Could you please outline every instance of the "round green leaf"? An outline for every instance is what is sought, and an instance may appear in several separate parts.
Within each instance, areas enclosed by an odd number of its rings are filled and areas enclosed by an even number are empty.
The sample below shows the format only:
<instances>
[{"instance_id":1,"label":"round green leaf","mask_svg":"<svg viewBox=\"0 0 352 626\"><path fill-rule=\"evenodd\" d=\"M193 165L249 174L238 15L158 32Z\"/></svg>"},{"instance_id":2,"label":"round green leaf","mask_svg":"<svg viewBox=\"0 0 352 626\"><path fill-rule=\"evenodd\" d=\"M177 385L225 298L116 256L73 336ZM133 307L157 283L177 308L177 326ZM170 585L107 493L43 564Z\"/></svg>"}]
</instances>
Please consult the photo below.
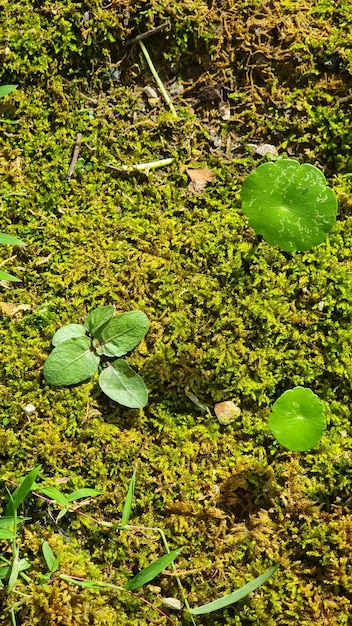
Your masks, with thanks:
<instances>
[{"instance_id":1,"label":"round green leaf","mask_svg":"<svg viewBox=\"0 0 352 626\"><path fill-rule=\"evenodd\" d=\"M290 159L283 159L275 162L264 163L245 179L241 193L243 211L248 218L251 227L269 243L275 245L288 252L307 250L323 242L327 234L333 226L336 220L337 202L335 194L326 184L326 180L322 172L317 168L309 164L300 165L297 161Z\"/></svg>"},{"instance_id":2,"label":"round green leaf","mask_svg":"<svg viewBox=\"0 0 352 626\"><path fill-rule=\"evenodd\" d=\"M326 427L326 422L323 410L323 405L317 396L309 389L298 386L291 390L285 391L274 404L269 419L269 427L275 437L280 444L292 451L304 451L313 447L320 439Z\"/></svg>"},{"instance_id":3,"label":"round green leaf","mask_svg":"<svg viewBox=\"0 0 352 626\"><path fill-rule=\"evenodd\" d=\"M132 370L124 359L117 359L101 372L99 378L99 384L102 390L108 397L122 405L131 408L142 408L147 404L148 398L147 390L141 377Z\"/></svg>"},{"instance_id":4,"label":"round green leaf","mask_svg":"<svg viewBox=\"0 0 352 626\"><path fill-rule=\"evenodd\" d=\"M123 355L132 350L142 340L149 328L149 321L146 315L140 311L132 311L120 314L114 317L105 325L98 330L95 335L99 344L94 344L98 352L102 351L105 356L114 356L118 357Z\"/></svg>"},{"instance_id":5,"label":"round green leaf","mask_svg":"<svg viewBox=\"0 0 352 626\"><path fill-rule=\"evenodd\" d=\"M45 380L49 383L56 386L64 386L76 384L82 382L93 375L99 365L100 359L91 349L91 340L86 335L68 340L56 346L45 362L43 372Z\"/></svg>"},{"instance_id":6,"label":"round green leaf","mask_svg":"<svg viewBox=\"0 0 352 626\"><path fill-rule=\"evenodd\" d=\"M85 336L86 331L82 325L78 324L69 324L57 330L52 339L52 345L56 347L57 346L67 340L70 339L81 336Z\"/></svg>"},{"instance_id":7,"label":"round green leaf","mask_svg":"<svg viewBox=\"0 0 352 626\"><path fill-rule=\"evenodd\" d=\"M93 310L87 317L84 325L90 334L94 336L98 331L104 325L113 317L115 310L113 306L102 306Z\"/></svg>"}]
</instances>

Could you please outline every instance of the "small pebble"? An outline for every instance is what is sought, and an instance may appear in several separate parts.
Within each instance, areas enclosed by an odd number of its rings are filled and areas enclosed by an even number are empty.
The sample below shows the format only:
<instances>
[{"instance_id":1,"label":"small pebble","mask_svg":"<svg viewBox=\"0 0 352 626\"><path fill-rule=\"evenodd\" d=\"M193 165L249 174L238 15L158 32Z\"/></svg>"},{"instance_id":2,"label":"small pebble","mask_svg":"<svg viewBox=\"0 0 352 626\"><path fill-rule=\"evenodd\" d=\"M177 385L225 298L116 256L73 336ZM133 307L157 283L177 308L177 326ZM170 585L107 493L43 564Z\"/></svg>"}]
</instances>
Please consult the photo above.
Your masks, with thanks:
<instances>
[{"instance_id":1,"label":"small pebble","mask_svg":"<svg viewBox=\"0 0 352 626\"><path fill-rule=\"evenodd\" d=\"M170 597L166 598L165 597L162 601L163 606L174 610L178 610L178 611L182 609L182 603L180 600Z\"/></svg>"},{"instance_id":2,"label":"small pebble","mask_svg":"<svg viewBox=\"0 0 352 626\"><path fill-rule=\"evenodd\" d=\"M268 154L275 155L277 155L277 150L275 146L271 144L262 144L255 147L255 154L257 154L260 156L264 156Z\"/></svg>"},{"instance_id":3,"label":"small pebble","mask_svg":"<svg viewBox=\"0 0 352 626\"><path fill-rule=\"evenodd\" d=\"M36 407L32 404L27 404L23 409L27 416L29 416L33 414L36 410Z\"/></svg>"}]
</instances>

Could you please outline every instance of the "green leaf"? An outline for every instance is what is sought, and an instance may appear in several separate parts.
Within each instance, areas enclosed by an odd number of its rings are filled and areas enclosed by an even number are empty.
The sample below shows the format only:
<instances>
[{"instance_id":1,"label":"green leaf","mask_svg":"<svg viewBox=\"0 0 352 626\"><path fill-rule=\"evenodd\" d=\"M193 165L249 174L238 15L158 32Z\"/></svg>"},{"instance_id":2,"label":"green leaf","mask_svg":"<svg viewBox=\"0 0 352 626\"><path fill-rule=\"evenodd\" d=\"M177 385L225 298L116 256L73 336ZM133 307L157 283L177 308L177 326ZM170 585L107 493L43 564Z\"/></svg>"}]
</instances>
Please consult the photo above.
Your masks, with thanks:
<instances>
[{"instance_id":1,"label":"green leaf","mask_svg":"<svg viewBox=\"0 0 352 626\"><path fill-rule=\"evenodd\" d=\"M77 490L68 495L67 498L68 502L72 502L79 499L84 498L91 497L97 495L101 495L105 493L100 490L87 488L84 488Z\"/></svg>"},{"instance_id":2,"label":"green leaf","mask_svg":"<svg viewBox=\"0 0 352 626\"><path fill-rule=\"evenodd\" d=\"M5 540L9 539L13 539L15 535L14 534L11 530L5 529L0 529L0 539L4 539Z\"/></svg>"},{"instance_id":3,"label":"green leaf","mask_svg":"<svg viewBox=\"0 0 352 626\"><path fill-rule=\"evenodd\" d=\"M11 569L9 579L8 581L7 592L10 593L14 587L17 581L20 572L19 561L19 551L17 546L15 544L13 552L13 560L11 565Z\"/></svg>"},{"instance_id":4,"label":"green leaf","mask_svg":"<svg viewBox=\"0 0 352 626\"><path fill-rule=\"evenodd\" d=\"M121 359L117 359L101 371L99 378L99 384L102 390L108 397L122 405L131 408L142 408L147 404L148 398L148 393L142 378L131 369L125 360Z\"/></svg>"},{"instance_id":5,"label":"green leaf","mask_svg":"<svg viewBox=\"0 0 352 626\"><path fill-rule=\"evenodd\" d=\"M152 580L157 576L173 562L181 552L183 548L179 548L164 555L149 565L140 572L130 580L128 582L125 586L125 589L129 591L133 591L141 587Z\"/></svg>"},{"instance_id":6,"label":"green leaf","mask_svg":"<svg viewBox=\"0 0 352 626\"><path fill-rule=\"evenodd\" d=\"M1 120L0 118L0 123L4 123L12 125L15 125L19 123L20 122L16 120L12 120L3 118Z\"/></svg>"},{"instance_id":7,"label":"green leaf","mask_svg":"<svg viewBox=\"0 0 352 626\"><path fill-rule=\"evenodd\" d=\"M52 341L52 345L56 347L57 346L66 341L73 338L84 336L87 334L83 325L77 324L69 324L57 330L54 335Z\"/></svg>"},{"instance_id":8,"label":"green leaf","mask_svg":"<svg viewBox=\"0 0 352 626\"><path fill-rule=\"evenodd\" d=\"M320 439L326 427L326 422L323 410L323 405L317 396L309 389L298 386L294 389L285 391L274 404L269 419L269 427L272 432L279 443L290 450L295 451L304 451L313 447Z\"/></svg>"},{"instance_id":9,"label":"green leaf","mask_svg":"<svg viewBox=\"0 0 352 626\"><path fill-rule=\"evenodd\" d=\"M0 281L7 280L5 281L20 282L20 279L17 278L1 270L0 271Z\"/></svg>"},{"instance_id":10,"label":"green leaf","mask_svg":"<svg viewBox=\"0 0 352 626\"><path fill-rule=\"evenodd\" d=\"M95 336L95 334L105 326L109 320L113 317L115 310L113 306L104 306L94 309L88 316L84 324L85 327L91 335Z\"/></svg>"},{"instance_id":11,"label":"green leaf","mask_svg":"<svg viewBox=\"0 0 352 626\"><path fill-rule=\"evenodd\" d=\"M147 332L149 327L149 321L146 315L140 311L132 311L120 314L114 317L104 326L97 331L95 335L100 344L95 343L97 347L101 347L102 353L106 356L114 356L118 357L123 355L132 350L143 338Z\"/></svg>"},{"instance_id":12,"label":"green leaf","mask_svg":"<svg viewBox=\"0 0 352 626\"><path fill-rule=\"evenodd\" d=\"M111 588L120 589L116 585L105 584L102 582L96 581L89 579L85 579L83 580L74 578L70 576L61 574L60 577L61 579L71 583L80 587L91 589L101 590L105 588Z\"/></svg>"},{"instance_id":13,"label":"green leaf","mask_svg":"<svg viewBox=\"0 0 352 626\"><path fill-rule=\"evenodd\" d=\"M66 496L62 493L56 488L54 487L49 486L47 487L36 487L36 491L43 493L44 495L58 503L63 505L65 506L69 506L69 501Z\"/></svg>"},{"instance_id":14,"label":"green leaf","mask_svg":"<svg viewBox=\"0 0 352 626\"><path fill-rule=\"evenodd\" d=\"M193 615L201 615L222 609L242 599L267 581L272 576L279 566L278 565L271 568L239 589L210 603L201 606L194 609L190 609L190 613Z\"/></svg>"},{"instance_id":15,"label":"green leaf","mask_svg":"<svg viewBox=\"0 0 352 626\"><path fill-rule=\"evenodd\" d=\"M41 469L41 466L37 466L23 479L19 487L14 491L12 495L12 500L8 504L5 511L5 516L12 516L17 510L20 505L31 491L37 477Z\"/></svg>"},{"instance_id":16,"label":"green leaf","mask_svg":"<svg viewBox=\"0 0 352 626\"><path fill-rule=\"evenodd\" d=\"M10 84L12 85L4 85L0 86L0 98L2 98L9 94L13 91L18 87L18 84L14 85Z\"/></svg>"},{"instance_id":17,"label":"green leaf","mask_svg":"<svg viewBox=\"0 0 352 626\"><path fill-rule=\"evenodd\" d=\"M56 522L57 521L66 515L69 509L67 508L69 507L64 507L59 513L56 518Z\"/></svg>"},{"instance_id":18,"label":"green leaf","mask_svg":"<svg viewBox=\"0 0 352 626\"><path fill-rule=\"evenodd\" d=\"M0 244L9 245L26 246L26 244L21 240L12 236L2 233L0 233Z\"/></svg>"},{"instance_id":19,"label":"green leaf","mask_svg":"<svg viewBox=\"0 0 352 626\"><path fill-rule=\"evenodd\" d=\"M43 541L42 546L42 550L45 561L49 571L52 573L56 571L58 569L59 563L59 558L56 558L50 546L47 541Z\"/></svg>"},{"instance_id":20,"label":"green leaf","mask_svg":"<svg viewBox=\"0 0 352 626\"><path fill-rule=\"evenodd\" d=\"M0 517L0 529L12 529L14 525L15 521L15 518L12 516L2 516L4 517Z\"/></svg>"},{"instance_id":21,"label":"green leaf","mask_svg":"<svg viewBox=\"0 0 352 626\"><path fill-rule=\"evenodd\" d=\"M49 356L45 363L43 372L45 380L50 384L58 386L64 386L76 384L84 381L95 373L98 368L100 357L91 351L91 341L89 337L77 337L66 341L58 345Z\"/></svg>"},{"instance_id":22,"label":"green leaf","mask_svg":"<svg viewBox=\"0 0 352 626\"><path fill-rule=\"evenodd\" d=\"M123 510L121 521L121 528L127 525L129 521L131 513L134 494L135 485L136 477L136 470L134 470L129 486L127 495Z\"/></svg>"},{"instance_id":23,"label":"green leaf","mask_svg":"<svg viewBox=\"0 0 352 626\"><path fill-rule=\"evenodd\" d=\"M0 580L4 580L4 579L9 577L11 570L11 566L9 565L7 566L1 566L0 569Z\"/></svg>"},{"instance_id":24,"label":"green leaf","mask_svg":"<svg viewBox=\"0 0 352 626\"><path fill-rule=\"evenodd\" d=\"M317 168L309 164L300 165L297 161L290 159L282 159L275 162L264 163L245 179L241 193L242 209L256 233L262 235L267 242L288 252L308 250L324 241L327 233L331 230L336 220L337 202L334 192L326 184L326 180L322 172Z\"/></svg>"}]
</instances>

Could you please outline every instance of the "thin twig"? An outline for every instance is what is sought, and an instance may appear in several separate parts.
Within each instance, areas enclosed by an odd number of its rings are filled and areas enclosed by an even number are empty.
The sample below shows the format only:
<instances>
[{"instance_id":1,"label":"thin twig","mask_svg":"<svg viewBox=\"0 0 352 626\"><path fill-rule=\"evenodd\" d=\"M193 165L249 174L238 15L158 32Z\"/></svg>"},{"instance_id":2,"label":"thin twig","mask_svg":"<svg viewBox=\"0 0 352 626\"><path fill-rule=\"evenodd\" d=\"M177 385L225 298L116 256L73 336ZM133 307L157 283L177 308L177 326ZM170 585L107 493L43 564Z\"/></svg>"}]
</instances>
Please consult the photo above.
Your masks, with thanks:
<instances>
[{"instance_id":1,"label":"thin twig","mask_svg":"<svg viewBox=\"0 0 352 626\"><path fill-rule=\"evenodd\" d=\"M165 101L168 105L173 116L177 119L177 114L170 97L163 84L155 68L147 50L143 42L140 39L139 44L144 55L148 65L155 80L160 90Z\"/></svg>"},{"instance_id":2,"label":"thin twig","mask_svg":"<svg viewBox=\"0 0 352 626\"><path fill-rule=\"evenodd\" d=\"M76 141L74 150L72 158L66 178L68 179L69 181L72 176L74 172L74 170L78 160L78 157L81 145L82 133L78 133L76 137Z\"/></svg>"},{"instance_id":3,"label":"thin twig","mask_svg":"<svg viewBox=\"0 0 352 626\"><path fill-rule=\"evenodd\" d=\"M154 169L169 165L175 160L171 157L169 158L163 159L156 161L149 162L132 165L128 165L114 166L110 164L107 165L108 168L119 172L125 172L130 173L134 171L144 171L148 172L150 169Z\"/></svg>"},{"instance_id":4,"label":"thin twig","mask_svg":"<svg viewBox=\"0 0 352 626\"><path fill-rule=\"evenodd\" d=\"M159 32L169 26L170 26L170 22L168 21L160 25L133 38L127 41L122 45L127 46L129 46L146 39L150 37L156 33Z\"/></svg>"}]
</instances>

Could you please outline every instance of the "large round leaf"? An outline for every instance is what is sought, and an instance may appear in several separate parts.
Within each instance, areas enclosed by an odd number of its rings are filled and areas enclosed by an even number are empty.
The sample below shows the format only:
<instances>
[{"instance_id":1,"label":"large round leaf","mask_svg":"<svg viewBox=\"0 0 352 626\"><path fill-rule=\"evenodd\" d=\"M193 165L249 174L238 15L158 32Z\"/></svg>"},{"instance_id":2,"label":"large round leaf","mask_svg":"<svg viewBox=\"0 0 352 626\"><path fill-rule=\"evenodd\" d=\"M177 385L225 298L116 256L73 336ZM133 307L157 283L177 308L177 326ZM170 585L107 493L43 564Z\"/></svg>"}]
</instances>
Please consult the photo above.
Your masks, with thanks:
<instances>
[{"instance_id":1,"label":"large round leaf","mask_svg":"<svg viewBox=\"0 0 352 626\"><path fill-rule=\"evenodd\" d=\"M149 328L149 321L146 315L140 311L132 311L120 314L110 319L107 324L100 328L95 334L96 340L92 343L96 349L98 354L103 354L106 356L114 356L118 357L123 355L130 351L142 340Z\"/></svg>"},{"instance_id":2,"label":"large round leaf","mask_svg":"<svg viewBox=\"0 0 352 626\"><path fill-rule=\"evenodd\" d=\"M320 439L326 426L326 422L323 410L323 405L317 396L309 389L298 386L291 390L285 391L273 405L271 414L269 417L269 427L279 443L290 450L295 451L304 451L313 447Z\"/></svg>"},{"instance_id":3,"label":"large round leaf","mask_svg":"<svg viewBox=\"0 0 352 626\"><path fill-rule=\"evenodd\" d=\"M241 193L242 209L256 233L262 235L268 243L279 246L282 250L290 252L307 250L323 242L327 234L333 226L336 220L337 202L334 192L326 184L326 179L320 170L309 164L300 165L297 161L290 159L283 159L275 162L264 163L245 179Z\"/></svg>"},{"instance_id":4,"label":"large round leaf","mask_svg":"<svg viewBox=\"0 0 352 626\"><path fill-rule=\"evenodd\" d=\"M131 408L142 408L147 404L148 398L147 390L141 377L132 370L124 359L117 359L101 371L99 378L99 385L104 393L113 400L124 406Z\"/></svg>"},{"instance_id":5,"label":"large round leaf","mask_svg":"<svg viewBox=\"0 0 352 626\"><path fill-rule=\"evenodd\" d=\"M56 386L64 386L76 384L82 382L94 374L98 367L100 359L91 349L91 341L87 335L70 339L58 345L51 353L45 363L43 372L45 380L49 383Z\"/></svg>"}]
</instances>

